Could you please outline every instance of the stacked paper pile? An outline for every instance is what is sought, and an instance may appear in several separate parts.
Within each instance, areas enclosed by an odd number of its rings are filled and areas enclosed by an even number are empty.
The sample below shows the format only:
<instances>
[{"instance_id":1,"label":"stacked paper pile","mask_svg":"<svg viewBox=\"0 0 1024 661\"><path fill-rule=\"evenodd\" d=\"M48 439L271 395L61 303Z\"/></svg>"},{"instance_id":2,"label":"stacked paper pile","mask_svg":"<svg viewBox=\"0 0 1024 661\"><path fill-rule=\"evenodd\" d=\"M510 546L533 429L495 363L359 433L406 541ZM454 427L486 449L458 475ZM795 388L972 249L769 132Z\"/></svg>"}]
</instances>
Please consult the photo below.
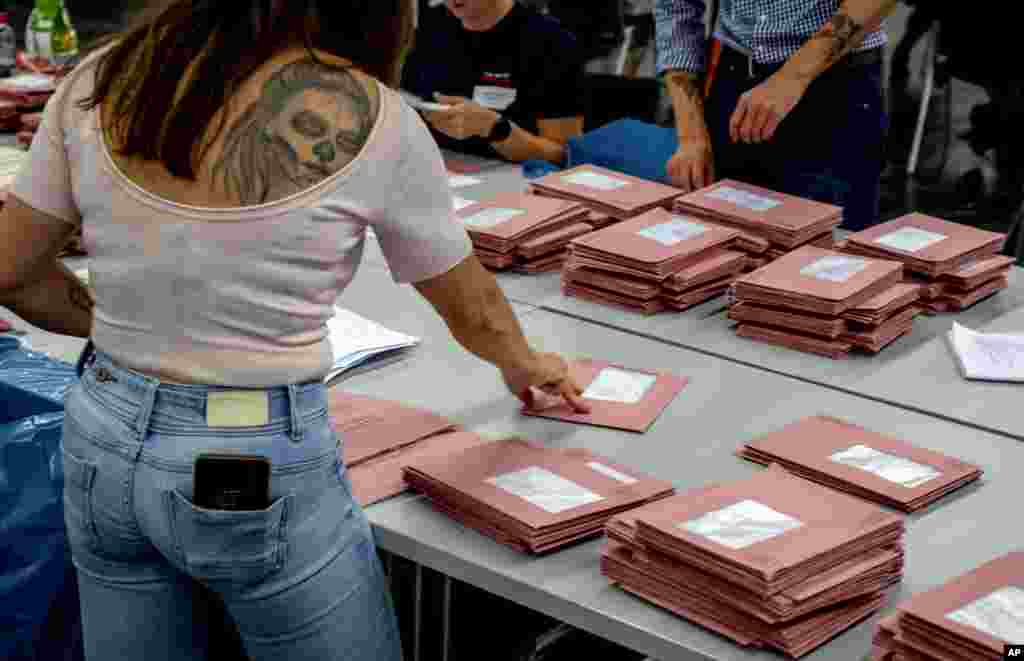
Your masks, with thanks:
<instances>
[{"instance_id":1,"label":"stacked paper pile","mask_svg":"<svg viewBox=\"0 0 1024 661\"><path fill-rule=\"evenodd\" d=\"M1013 259L997 256L1005 240L1005 235L954 223L918 213L913 213L846 237L843 252L903 262L910 281L923 285L921 295L926 309L935 312L963 310L1008 286L1007 276Z\"/></svg>"},{"instance_id":2,"label":"stacked paper pile","mask_svg":"<svg viewBox=\"0 0 1024 661\"><path fill-rule=\"evenodd\" d=\"M735 249L738 231L655 208L637 217L575 239L570 243L569 256L562 278L564 294L606 304L618 305L652 315L667 308L682 310L724 293L746 264L746 257Z\"/></svg>"},{"instance_id":3,"label":"stacked paper pile","mask_svg":"<svg viewBox=\"0 0 1024 661\"><path fill-rule=\"evenodd\" d=\"M592 231L592 227L584 221L588 218L588 210L582 204L524 193L506 192L482 202L471 203L458 210L457 214L466 226L478 258L485 266L496 269L514 268L528 272L559 270L564 262L567 245L572 239Z\"/></svg>"},{"instance_id":4,"label":"stacked paper pile","mask_svg":"<svg viewBox=\"0 0 1024 661\"><path fill-rule=\"evenodd\" d=\"M479 435L461 430L448 419L433 413L398 403L339 391L332 391L329 397L328 410L340 441L341 459L346 467L354 495L363 507L397 495L408 489L403 477L403 466L415 459L442 457L485 442Z\"/></svg>"},{"instance_id":5,"label":"stacked paper pile","mask_svg":"<svg viewBox=\"0 0 1024 661\"><path fill-rule=\"evenodd\" d=\"M625 511L673 494L670 483L644 476L637 472L584 450L555 450L517 439L490 443L441 458L411 461L404 478L416 490L424 493L435 507L463 524L512 548L531 553L549 552L580 540L600 535L609 518Z\"/></svg>"},{"instance_id":6,"label":"stacked paper pile","mask_svg":"<svg viewBox=\"0 0 1024 661\"><path fill-rule=\"evenodd\" d=\"M714 222L741 230L747 238L741 247L752 259L751 268L758 268L803 245L810 245L830 249L834 247L832 230L842 222L842 208L808 200L732 180L722 181L679 198L675 204L676 210L696 215Z\"/></svg>"},{"instance_id":7,"label":"stacked paper pile","mask_svg":"<svg viewBox=\"0 0 1024 661\"><path fill-rule=\"evenodd\" d=\"M656 207L671 209L674 200L683 192L675 188L592 165L581 165L568 170L551 174L532 182L531 189L535 194L582 203L599 215L598 226L632 218Z\"/></svg>"},{"instance_id":8,"label":"stacked paper pile","mask_svg":"<svg viewBox=\"0 0 1024 661\"><path fill-rule=\"evenodd\" d=\"M765 465L778 464L792 473L829 487L908 512L923 509L946 495L978 479L982 474L981 468L942 454L914 446L894 438L875 433L835 418L817 416L802 420L752 441L739 452L740 456Z\"/></svg>"},{"instance_id":9,"label":"stacked paper pile","mask_svg":"<svg viewBox=\"0 0 1024 661\"><path fill-rule=\"evenodd\" d=\"M901 580L903 560L901 516L786 473L775 466L748 480L690 491L613 519L606 528L610 541L602 556L602 572L625 590L745 646L774 648L794 658L803 656L881 608L885 602L884 590Z\"/></svg>"},{"instance_id":10,"label":"stacked paper pile","mask_svg":"<svg viewBox=\"0 0 1024 661\"><path fill-rule=\"evenodd\" d=\"M56 90L57 80L53 75L37 73L18 73L12 77L0 80L0 130L16 131L19 144L25 147L29 147L38 124L35 118L29 118L27 126L23 120L23 116L37 114Z\"/></svg>"},{"instance_id":11,"label":"stacked paper pile","mask_svg":"<svg viewBox=\"0 0 1024 661\"><path fill-rule=\"evenodd\" d=\"M921 310L912 302L916 291L901 286L902 267L900 263L847 255L816 247L804 246L762 268L739 279L735 282L730 317L739 322L737 333L741 336L833 358L843 357L856 347L874 353L911 330L914 318Z\"/></svg>"},{"instance_id":12,"label":"stacked paper pile","mask_svg":"<svg viewBox=\"0 0 1024 661\"><path fill-rule=\"evenodd\" d=\"M335 307L335 316L327 322L328 334L334 360L332 368L325 378L325 383L332 386L342 377L349 377L362 372L394 362L404 357L407 351L421 342L419 338L396 332L346 309Z\"/></svg>"},{"instance_id":13,"label":"stacked paper pile","mask_svg":"<svg viewBox=\"0 0 1024 661\"><path fill-rule=\"evenodd\" d=\"M881 621L870 660L877 661L999 661L1013 657L1006 647L1024 645L1024 551L1015 551L987 563L978 568L943 585L915 596L900 605L896 614Z\"/></svg>"}]
</instances>

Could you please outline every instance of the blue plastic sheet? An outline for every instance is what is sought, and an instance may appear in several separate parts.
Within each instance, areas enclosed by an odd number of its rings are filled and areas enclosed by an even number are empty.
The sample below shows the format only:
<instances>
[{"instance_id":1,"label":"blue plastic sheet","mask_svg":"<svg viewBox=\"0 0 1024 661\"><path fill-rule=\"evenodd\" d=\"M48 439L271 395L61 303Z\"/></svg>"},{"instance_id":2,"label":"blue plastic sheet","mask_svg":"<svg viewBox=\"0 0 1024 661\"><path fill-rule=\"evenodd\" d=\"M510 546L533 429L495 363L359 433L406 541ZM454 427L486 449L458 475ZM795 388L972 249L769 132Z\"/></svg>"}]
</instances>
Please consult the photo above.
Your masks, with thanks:
<instances>
[{"instance_id":1,"label":"blue plastic sheet","mask_svg":"<svg viewBox=\"0 0 1024 661\"><path fill-rule=\"evenodd\" d=\"M674 129L666 128L632 119L625 119L612 122L600 128L570 140L567 147L567 161L569 168L584 164L592 164L648 180L667 183L666 164L678 148L678 138Z\"/></svg>"},{"instance_id":2,"label":"blue plastic sheet","mask_svg":"<svg viewBox=\"0 0 1024 661\"><path fill-rule=\"evenodd\" d=\"M37 353L23 350L16 338L0 335L0 660L42 658L40 634L52 605L73 575L64 527L62 499L63 474L59 451L64 416L62 400L77 380L74 367Z\"/></svg>"}]
</instances>

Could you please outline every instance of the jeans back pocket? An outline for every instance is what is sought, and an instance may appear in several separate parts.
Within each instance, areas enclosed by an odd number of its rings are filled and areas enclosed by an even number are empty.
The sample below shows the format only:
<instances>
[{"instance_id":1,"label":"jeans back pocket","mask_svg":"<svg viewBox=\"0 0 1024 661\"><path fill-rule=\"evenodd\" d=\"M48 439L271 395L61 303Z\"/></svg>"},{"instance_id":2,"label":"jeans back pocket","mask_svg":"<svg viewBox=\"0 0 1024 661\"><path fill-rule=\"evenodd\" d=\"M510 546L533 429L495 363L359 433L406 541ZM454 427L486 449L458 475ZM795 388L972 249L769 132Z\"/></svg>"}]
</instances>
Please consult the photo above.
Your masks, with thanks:
<instances>
[{"instance_id":1,"label":"jeans back pocket","mask_svg":"<svg viewBox=\"0 0 1024 661\"><path fill-rule=\"evenodd\" d=\"M184 570L194 578L203 582L248 585L259 583L283 567L287 550L287 517L291 496L285 496L277 500L267 509L258 511L207 510L196 506L174 489L166 493L166 501L174 543Z\"/></svg>"}]
</instances>

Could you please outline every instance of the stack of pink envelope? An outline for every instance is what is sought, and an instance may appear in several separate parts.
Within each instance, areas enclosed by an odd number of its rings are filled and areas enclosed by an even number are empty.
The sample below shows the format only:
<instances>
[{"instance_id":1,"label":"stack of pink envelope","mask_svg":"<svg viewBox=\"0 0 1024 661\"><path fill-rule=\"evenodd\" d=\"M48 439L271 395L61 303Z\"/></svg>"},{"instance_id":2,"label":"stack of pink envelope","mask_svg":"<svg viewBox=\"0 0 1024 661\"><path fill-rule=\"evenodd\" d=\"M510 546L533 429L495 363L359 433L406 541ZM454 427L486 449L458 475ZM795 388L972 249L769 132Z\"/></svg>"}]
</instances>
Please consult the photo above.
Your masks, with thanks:
<instances>
[{"instance_id":1,"label":"stack of pink envelope","mask_svg":"<svg viewBox=\"0 0 1024 661\"><path fill-rule=\"evenodd\" d=\"M955 311L963 310L1009 286L1007 278L1013 259L997 255L1006 239L1005 234L991 232L917 213L912 213L847 237L843 249L847 253L900 261L904 264L908 281L922 285L921 296L924 308L932 312Z\"/></svg>"},{"instance_id":2,"label":"stack of pink envelope","mask_svg":"<svg viewBox=\"0 0 1024 661\"><path fill-rule=\"evenodd\" d=\"M354 496L364 506L398 495L408 489L403 478L403 469L408 462L416 459L442 457L486 442L479 435L461 430L449 420L434 413L395 402L334 390L329 394L329 412L340 441L341 458L347 469Z\"/></svg>"},{"instance_id":3,"label":"stack of pink envelope","mask_svg":"<svg viewBox=\"0 0 1024 661\"><path fill-rule=\"evenodd\" d=\"M581 203L600 215L604 224L632 218L654 208L671 209L674 199L683 193L680 189L592 165L581 165L570 169L550 174L531 183L531 191L539 195L569 200Z\"/></svg>"},{"instance_id":4,"label":"stack of pink envelope","mask_svg":"<svg viewBox=\"0 0 1024 661\"><path fill-rule=\"evenodd\" d=\"M0 102L0 130L7 131L16 131L22 129L21 113L16 102L8 99L2 99Z\"/></svg>"},{"instance_id":5,"label":"stack of pink envelope","mask_svg":"<svg viewBox=\"0 0 1024 661\"><path fill-rule=\"evenodd\" d=\"M723 293L745 267L747 258L734 248L739 236L736 230L656 208L634 218L572 240L562 279L564 295L625 307L649 314L667 309L684 310Z\"/></svg>"},{"instance_id":6,"label":"stack of pink envelope","mask_svg":"<svg viewBox=\"0 0 1024 661\"><path fill-rule=\"evenodd\" d=\"M867 430L839 419L823 416L815 416L799 421L747 443L738 453L741 457L766 465L778 464L794 474L844 492L907 512L916 512L981 477L983 471L978 467L940 453L911 445L903 441Z\"/></svg>"},{"instance_id":7,"label":"stack of pink envelope","mask_svg":"<svg viewBox=\"0 0 1024 661\"><path fill-rule=\"evenodd\" d=\"M733 286L733 303L728 316L739 323L736 331L740 336L840 359L856 348L875 353L912 329L913 320L921 311L913 302L914 294L901 285L902 267L901 263L843 254L822 248L804 246L753 272L738 279Z\"/></svg>"},{"instance_id":8,"label":"stack of pink envelope","mask_svg":"<svg viewBox=\"0 0 1024 661\"><path fill-rule=\"evenodd\" d=\"M57 86L57 79L53 76L45 74L20 72L13 76L0 80L0 99L13 101L21 113L31 112L42 108L55 91Z\"/></svg>"},{"instance_id":9,"label":"stack of pink envelope","mask_svg":"<svg viewBox=\"0 0 1024 661\"><path fill-rule=\"evenodd\" d=\"M881 608L886 602L885 590L901 580L903 563L903 517L772 467L750 479L695 489L611 519L606 529L610 541L602 556L602 572L621 588L746 647L773 648L798 659Z\"/></svg>"},{"instance_id":10,"label":"stack of pink envelope","mask_svg":"<svg viewBox=\"0 0 1024 661\"><path fill-rule=\"evenodd\" d=\"M801 198L733 180L723 180L717 183L681 197L676 201L675 208L679 211L693 214L737 229L768 244L762 250L758 245L748 252L754 259L752 266L760 267L806 244L829 249L834 248L833 231L842 221L842 208Z\"/></svg>"},{"instance_id":11,"label":"stack of pink envelope","mask_svg":"<svg viewBox=\"0 0 1024 661\"><path fill-rule=\"evenodd\" d=\"M871 661L999 661L1012 658L1009 646L1024 647L1024 551L1014 551L991 561L947 583L917 595L899 605L895 614L880 621L870 657Z\"/></svg>"},{"instance_id":12,"label":"stack of pink envelope","mask_svg":"<svg viewBox=\"0 0 1024 661\"><path fill-rule=\"evenodd\" d=\"M599 536L610 517L673 494L673 486L581 449L561 450L548 448L519 439L511 439L482 445L442 458L418 460L410 463L405 472L406 481L426 496L434 507L465 525L503 544L527 553L546 553L583 539Z\"/></svg>"},{"instance_id":13,"label":"stack of pink envelope","mask_svg":"<svg viewBox=\"0 0 1024 661\"><path fill-rule=\"evenodd\" d=\"M583 205L565 200L552 199L526 193L505 192L486 200L466 206L456 212L465 225L473 243L476 256L486 266L496 269L516 268L528 272L539 272L559 269L565 260L566 247L572 239L592 231L592 227L585 222L589 213Z\"/></svg>"}]
</instances>

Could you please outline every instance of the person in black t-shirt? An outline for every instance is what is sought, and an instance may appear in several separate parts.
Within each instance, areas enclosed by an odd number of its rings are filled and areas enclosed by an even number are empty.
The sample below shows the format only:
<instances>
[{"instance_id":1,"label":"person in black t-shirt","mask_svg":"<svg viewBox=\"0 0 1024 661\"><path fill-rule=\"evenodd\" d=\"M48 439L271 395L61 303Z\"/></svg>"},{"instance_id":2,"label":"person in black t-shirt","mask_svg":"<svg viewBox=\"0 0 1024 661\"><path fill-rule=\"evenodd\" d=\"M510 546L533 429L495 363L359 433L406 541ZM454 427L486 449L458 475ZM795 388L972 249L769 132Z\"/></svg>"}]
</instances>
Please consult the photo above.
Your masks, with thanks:
<instances>
[{"instance_id":1,"label":"person in black t-shirt","mask_svg":"<svg viewBox=\"0 0 1024 661\"><path fill-rule=\"evenodd\" d=\"M404 67L403 88L421 99L449 106L448 110L423 110L424 117L442 148L515 161L538 159L559 163L564 160L567 139L583 133L583 53L575 37L555 20L510 0L446 0L444 5L421 12L414 50Z\"/></svg>"}]
</instances>

